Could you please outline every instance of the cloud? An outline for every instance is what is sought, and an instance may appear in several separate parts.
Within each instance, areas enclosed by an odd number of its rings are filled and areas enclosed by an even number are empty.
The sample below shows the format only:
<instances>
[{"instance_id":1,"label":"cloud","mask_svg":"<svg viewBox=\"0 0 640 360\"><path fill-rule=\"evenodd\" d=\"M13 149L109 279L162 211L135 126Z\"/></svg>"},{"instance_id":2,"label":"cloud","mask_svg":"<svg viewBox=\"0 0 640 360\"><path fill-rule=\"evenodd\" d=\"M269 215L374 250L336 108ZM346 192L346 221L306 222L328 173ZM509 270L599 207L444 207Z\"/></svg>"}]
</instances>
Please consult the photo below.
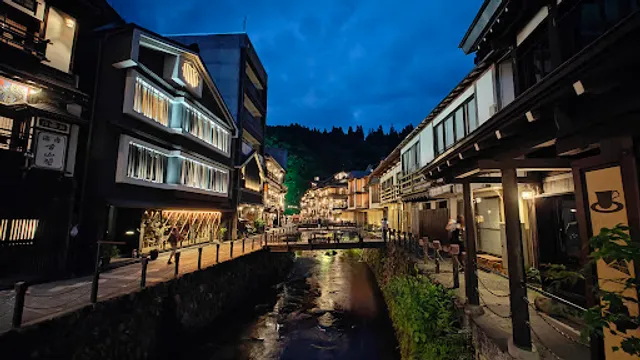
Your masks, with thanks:
<instances>
[{"instance_id":1,"label":"cloud","mask_svg":"<svg viewBox=\"0 0 640 360\"><path fill-rule=\"evenodd\" d=\"M319 128L360 125L366 129L375 128L381 123L386 129L392 124L396 127L419 123L473 66L473 59L463 54L457 46L479 7L478 1L413 0L400 3L396 0L326 0L321 2L297 0L248 0L239 3L233 0L183 0L179 2L164 0L112 0L112 4L127 19L162 34L234 32L241 31L245 15L247 19L247 31L269 75L268 124L298 123Z\"/></svg>"}]
</instances>

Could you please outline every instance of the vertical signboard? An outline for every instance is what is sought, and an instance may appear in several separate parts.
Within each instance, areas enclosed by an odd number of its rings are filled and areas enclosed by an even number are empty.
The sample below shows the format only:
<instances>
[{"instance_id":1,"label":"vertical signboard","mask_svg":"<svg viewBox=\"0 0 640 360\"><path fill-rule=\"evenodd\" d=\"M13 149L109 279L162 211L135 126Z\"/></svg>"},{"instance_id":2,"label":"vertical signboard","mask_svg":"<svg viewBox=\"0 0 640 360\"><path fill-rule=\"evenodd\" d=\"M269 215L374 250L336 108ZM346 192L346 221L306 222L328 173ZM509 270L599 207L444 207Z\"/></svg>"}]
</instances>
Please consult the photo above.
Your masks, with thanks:
<instances>
[{"instance_id":1,"label":"vertical signboard","mask_svg":"<svg viewBox=\"0 0 640 360\"><path fill-rule=\"evenodd\" d=\"M592 234L597 235L602 228L611 228L618 224L629 224L627 214L625 197L620 166L612 166L585 172L585 187L587 194L589 216ZM624 287L621 282L630 277L635 276L633 263L608 263L601 260L597 263L598 283L600 289L607 291L622 291ZM604 336L605 355L607 360L616 359L636 359L621 350L613 352L613 347L619 347L623 337L616 335L605 329ZM631 315L637 315L639 310L637 304L627 303ZM625 336L640 336L640 330L634 330L627 332ZM630 288L624 295L634 298L638 295Z\"/></svg>"},{"instance_id":2,"label":"vertical signboard","mask_svg":"<svg viewBox=\"0 0 640 360\"><path fill-rule=\"evenodd\" d=\"M35 166L41 168L53 170L63 170L65 158L67 137L68 136L59 134L41 131L38 134L35 155Z\"/></svg>"}]
</instances>

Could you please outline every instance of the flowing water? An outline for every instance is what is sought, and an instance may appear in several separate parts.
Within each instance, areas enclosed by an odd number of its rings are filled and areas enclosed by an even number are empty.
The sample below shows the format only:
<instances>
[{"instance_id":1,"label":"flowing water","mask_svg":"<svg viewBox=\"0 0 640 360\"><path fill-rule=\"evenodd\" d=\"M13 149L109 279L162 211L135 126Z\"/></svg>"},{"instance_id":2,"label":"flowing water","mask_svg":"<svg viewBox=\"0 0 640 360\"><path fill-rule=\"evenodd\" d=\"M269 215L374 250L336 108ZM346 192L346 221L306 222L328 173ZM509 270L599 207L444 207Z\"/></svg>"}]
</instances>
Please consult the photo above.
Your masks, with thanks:
<instances>
[{"instance_id":1,"label":"flowing water","mask_svg":"<svg viewBox=\"0 0 640 360\"><path fill-rule=\"evenodd\" d=\"M364 359L371 360L382 359L389 360L398 359L397 345L382 297L373 277L366 265L359 262L352 252L338 252L330 255L320 252L305 252L297 257L293 268L287 280L275 287L272 293L254 301L253 305L242 307L214 324L210 330L201 332L194 343L199 345L190 344L182 354L185 359L229 360L294 359Z\"/></svg>"}]
</instances>

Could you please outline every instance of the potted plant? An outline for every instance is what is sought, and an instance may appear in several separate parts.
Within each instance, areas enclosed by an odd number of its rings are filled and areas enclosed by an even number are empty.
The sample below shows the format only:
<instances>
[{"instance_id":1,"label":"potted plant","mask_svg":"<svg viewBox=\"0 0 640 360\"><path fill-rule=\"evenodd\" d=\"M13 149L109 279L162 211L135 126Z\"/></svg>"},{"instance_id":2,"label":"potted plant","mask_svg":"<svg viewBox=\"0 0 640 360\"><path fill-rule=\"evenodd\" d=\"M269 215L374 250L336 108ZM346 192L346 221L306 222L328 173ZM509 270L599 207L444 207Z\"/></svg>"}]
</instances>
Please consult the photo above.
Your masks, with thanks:
<instances>
[{"instance_id":1,"label":"potted plant","mask_svg":"<svg viewBox=\"0 0 640 360\"><path fill-rule=\"evenodd\" d=\"M100 267L103 268L107 267L110 263L112 258L117 258L120 254L119 250L116 246L112 245L103 245L100 250L101 255L100 256Z\"/></svg>"},{"instance_id":2,"label":"potted plant","mask_svg":"<svg viewBox=\"0 0 640 360\"><path fill-rule=\"evenodd\" d=\"M225 227L220 227L218 230L218 237L219 241L223 241L225 237L226 233L229 230Z\"/></svg>"}]
</instances>

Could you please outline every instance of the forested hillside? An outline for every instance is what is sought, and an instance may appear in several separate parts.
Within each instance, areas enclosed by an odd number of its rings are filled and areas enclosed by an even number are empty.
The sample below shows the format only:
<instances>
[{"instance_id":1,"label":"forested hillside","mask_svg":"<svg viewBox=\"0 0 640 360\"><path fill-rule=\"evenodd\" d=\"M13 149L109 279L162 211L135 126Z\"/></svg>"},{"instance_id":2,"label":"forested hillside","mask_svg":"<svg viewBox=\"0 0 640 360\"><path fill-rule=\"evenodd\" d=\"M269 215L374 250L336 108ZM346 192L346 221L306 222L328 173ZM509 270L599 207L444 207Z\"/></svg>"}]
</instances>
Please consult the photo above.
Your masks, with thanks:
<instances>
[{"instance_id":1,"label":"forested hillside","mask_svg":"<svg viewBox=\"0 0 640 360\"><path fill-rule=\"evenodd\" d=\"M401 140L413 130L413 126L409 125L399 132L392 127L386 134L380 125L376 130L371 129L366 134L361 126L357 126L355 130L350 126L346 133L341 127L333 127L331 131L314 129L296 124L285 126L267 126L267 146L282 148L288 150L288 168L286 183L289 189L286 200L286 205L298 205L300 199L314 177L318 176L322 179L340 171L363 170L369 165L375 166L397 146Z\"/></svg>"}]
</instances>

